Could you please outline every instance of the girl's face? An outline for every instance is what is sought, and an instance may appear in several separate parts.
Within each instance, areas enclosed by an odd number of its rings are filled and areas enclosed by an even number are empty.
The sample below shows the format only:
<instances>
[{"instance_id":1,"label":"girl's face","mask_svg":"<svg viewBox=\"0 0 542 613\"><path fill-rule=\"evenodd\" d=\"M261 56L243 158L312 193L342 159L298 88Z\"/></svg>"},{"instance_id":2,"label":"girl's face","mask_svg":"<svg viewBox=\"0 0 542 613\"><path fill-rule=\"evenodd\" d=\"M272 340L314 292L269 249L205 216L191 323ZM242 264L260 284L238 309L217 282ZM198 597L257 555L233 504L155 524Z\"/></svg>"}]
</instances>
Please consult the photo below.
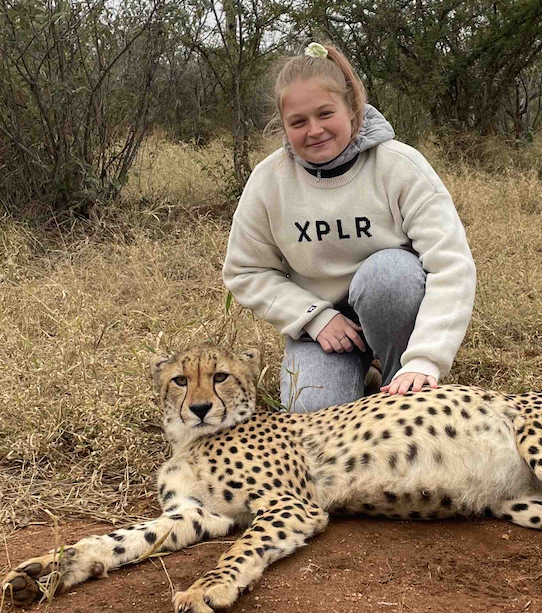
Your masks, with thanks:
<instances>
[{"instance_id":1,"label":"girl's face","mask_svg":"<svg viewBox=\"0 0 542 613\"><path fill-rule=\"evenodd\" d=\"M302 158L312 163L318 164L328 162L338 156L349 144L351 140L351 113L340 95L331 92L326 89L323 81L319 77L306 80L299 80L292 83L284 93L282 103L282 119L287 137L295 153Z\"/></svg>"}]
</instances>

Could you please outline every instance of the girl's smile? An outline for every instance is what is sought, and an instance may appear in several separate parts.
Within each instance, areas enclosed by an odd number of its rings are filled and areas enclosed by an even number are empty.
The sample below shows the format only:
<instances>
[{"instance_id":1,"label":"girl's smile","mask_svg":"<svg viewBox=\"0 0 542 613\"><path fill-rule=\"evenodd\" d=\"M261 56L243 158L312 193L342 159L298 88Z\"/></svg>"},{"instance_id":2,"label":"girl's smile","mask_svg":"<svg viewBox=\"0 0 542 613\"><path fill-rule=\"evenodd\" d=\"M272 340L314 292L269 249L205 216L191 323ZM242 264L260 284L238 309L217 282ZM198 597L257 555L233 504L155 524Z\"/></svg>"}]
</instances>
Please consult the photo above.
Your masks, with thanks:
<instances>
[{"instance_id":1,"label":"girl's smile","mask_svg":"<svg viewBox=\"0 0 542 613\"><path fill-rule=\"evenodd\" d=\"M284 93L282 104L282 115L285 131L294 152L302 158L316 164L325 163L337 157L349 144L351 140L351 113L340 95L329 91L325 86L325 82L317 77L309 80L298 80L291 84Z\"/></svg>"}]
</instances>

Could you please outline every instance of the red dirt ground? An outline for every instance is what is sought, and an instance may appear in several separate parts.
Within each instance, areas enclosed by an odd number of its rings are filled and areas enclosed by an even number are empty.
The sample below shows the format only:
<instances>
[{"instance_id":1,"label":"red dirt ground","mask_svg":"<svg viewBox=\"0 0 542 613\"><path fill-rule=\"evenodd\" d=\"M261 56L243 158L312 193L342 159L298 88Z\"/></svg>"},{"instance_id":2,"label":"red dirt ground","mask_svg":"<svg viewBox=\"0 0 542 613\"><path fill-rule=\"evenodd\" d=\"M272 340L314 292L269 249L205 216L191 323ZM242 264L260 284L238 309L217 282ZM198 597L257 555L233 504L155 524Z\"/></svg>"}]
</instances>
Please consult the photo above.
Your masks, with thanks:
<instances>
[{"instance_id":1,"label":"red dirt ground","mask_svg":"<svg viewBox=\"0 0 542 613\"><path fill-rule=\"evenodd\" d=\"M236 613L308 613L321 610L340 613L457 613L462 612L505 613L542 613L542 597L540 586L542 575L542 532L524 529L498 520L454 521L419 523L356 518L332 520L327 530L290 557L270 567L251 592L243 595L231 610ZM172 613L171 591L166 573L158 558L112 572L108 579L87 582L56 598L52 603L28 607L28 611L66 613L95 613L104 611ZM229 543L216 541L198 545L162 558L175 589L184 589L211 567ZM52 526L32 525L8 535L6 542L11 564L15 565L52 547ZM60 526L62 542L71 543L89 534L112 531L110 525L73 520ZM0 554L0 570L7 565L6 550Z\"/></svg>"}]
</instances>

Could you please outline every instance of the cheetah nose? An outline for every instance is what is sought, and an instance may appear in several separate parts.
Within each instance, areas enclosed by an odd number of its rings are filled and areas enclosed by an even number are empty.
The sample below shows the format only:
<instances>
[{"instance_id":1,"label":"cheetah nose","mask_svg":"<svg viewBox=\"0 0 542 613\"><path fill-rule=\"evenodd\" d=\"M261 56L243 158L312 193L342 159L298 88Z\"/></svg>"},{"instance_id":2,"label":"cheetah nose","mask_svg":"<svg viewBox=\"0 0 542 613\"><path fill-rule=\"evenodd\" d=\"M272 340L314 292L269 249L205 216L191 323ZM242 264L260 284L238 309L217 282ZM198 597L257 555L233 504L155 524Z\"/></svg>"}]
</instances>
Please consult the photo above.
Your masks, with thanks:
<instances>
[{"instance_id":1,"label":"cheetah nose","mask_svg":"<svg viewBox=\"0 0 542 613\"><path fill-rule=\"evenodd\" d=\"M206 414L208 413L212 406L212 404L208 402L203 403L199 403L190 405L190 410L198 417L203 421Z\"/></svg>"}]
</instances>

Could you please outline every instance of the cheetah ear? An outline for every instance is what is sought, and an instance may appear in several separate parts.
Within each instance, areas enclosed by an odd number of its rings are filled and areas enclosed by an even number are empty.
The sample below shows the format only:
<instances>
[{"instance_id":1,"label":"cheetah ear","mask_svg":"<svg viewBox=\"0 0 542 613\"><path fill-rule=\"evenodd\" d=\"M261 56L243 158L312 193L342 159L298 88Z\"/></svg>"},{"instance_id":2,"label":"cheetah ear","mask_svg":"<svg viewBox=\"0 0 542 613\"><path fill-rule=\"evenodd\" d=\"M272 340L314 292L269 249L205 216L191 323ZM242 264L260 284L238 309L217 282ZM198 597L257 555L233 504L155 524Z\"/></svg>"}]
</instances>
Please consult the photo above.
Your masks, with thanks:
<instances>
[{"instance_id":1,"label":"cheetah ear","mask_svg":"<svg viewBox=\"0 0 542 613\"><path fill-rule=\"evenodd\" d=\"M239 359L246 363L254 377L258 377L261 367L261 358L259 349L252 348L239 354Z\"/></svg>"},{"instance_id":2,"label":"cheetah ear","mask_svg":"<svg viewBox=\"0 0 542 613\"><path fill-rule=\"evenodd\" d=\"M150 358L149 365L150 372L155 386L159 390L161 381L160 381L162 370L164 365L169 362L172 356L160 355L155 355Z\"/></svg>"}]
</instances>

